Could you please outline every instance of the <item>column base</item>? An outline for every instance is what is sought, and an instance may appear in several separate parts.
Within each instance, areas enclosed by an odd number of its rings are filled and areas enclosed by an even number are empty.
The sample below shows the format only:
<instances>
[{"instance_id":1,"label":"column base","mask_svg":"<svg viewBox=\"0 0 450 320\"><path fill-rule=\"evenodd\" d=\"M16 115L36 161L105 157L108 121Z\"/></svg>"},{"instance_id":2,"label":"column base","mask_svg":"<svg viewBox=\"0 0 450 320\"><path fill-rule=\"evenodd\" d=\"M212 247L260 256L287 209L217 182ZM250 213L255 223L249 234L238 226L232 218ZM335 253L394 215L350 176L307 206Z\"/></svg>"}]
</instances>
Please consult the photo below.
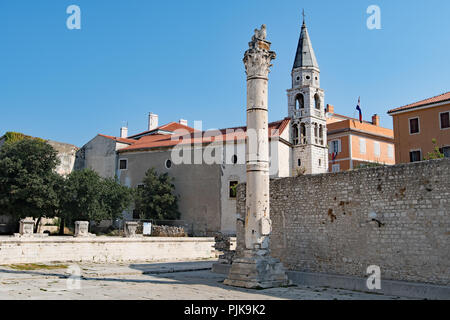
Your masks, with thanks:
<instances>
[{"instance_id":1,"label":"column base","mask_svg":"<svg viewBox=\"0 0 450 320\"><path fill-rule=\"evenodd\" d=\"M279 259L272 258L268 253L261 250L256 251L252 250L245 250L242 257L234 259L227 279L225 279L224 284L232 286L253 289L266 289L276 287L288 286L290 282L283 266Z\"/></svg>"}]
</instances>

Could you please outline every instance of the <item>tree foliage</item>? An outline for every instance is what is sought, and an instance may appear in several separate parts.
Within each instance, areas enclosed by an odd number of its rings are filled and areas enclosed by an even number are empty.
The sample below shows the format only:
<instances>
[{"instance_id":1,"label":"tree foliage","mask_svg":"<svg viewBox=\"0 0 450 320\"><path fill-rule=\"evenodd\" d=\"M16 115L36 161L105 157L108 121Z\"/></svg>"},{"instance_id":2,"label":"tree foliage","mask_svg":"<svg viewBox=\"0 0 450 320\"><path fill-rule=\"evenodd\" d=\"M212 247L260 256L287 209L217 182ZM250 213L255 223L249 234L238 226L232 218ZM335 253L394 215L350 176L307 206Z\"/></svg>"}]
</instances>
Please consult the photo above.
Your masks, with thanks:
<instances>
[{"instance_id":1,"label":"tree foliage","mask_svg":"<svg viewBox=\"0 0 450 320\"><path fill-rule=\"evenodd\" d=\"M141 218L144 219L172 220L179 219L180 215L178 208L178 196L174 194L175 190L175 187L173 183L173 179L166 173L159 175L154 168L150 168L145 175L142 186L136 189L135 202L135 209Z\"/></svg>"},{"instance_id":2,"label":"tree foliage","mask_svg":"<svg viewBox=\"0 0 450 320\"><path fill-rule=\"evenodd\" d=\"M57 157L57 153L54 148L41 139L20 139L17 141L4 144L0 151L0 211L18 218L32 217L37 218L45 216L50 217L54 216L59 205L56 187L60 181L60 178L54 171L59 161Z\"/></svg>"},{"instance_id":3,"label":"tree foliage","mask_svg":"<svg viewBox=\"0 0 450 320\"><path fill-rule=\"evenodd\" d=\"M440 159L444 158L444 154L442 153L441 152L436 139L432 139L433 147L434 145L433 151L428 153L424 158L424 160L427 160Z\"/></svg>"},{"instance_id":4,"label":"tree foliage","mask_svg":"<svg viewBox=\"0 0 450 320\"><path fill-rule=\"evenodd\" d=\"M122 186L113 179L105 179L101 177L94 171L90 169L86 169L79 171L74 171L67 177L63 191L60 195L62 208L64 214L64 218L71 222L78 220L93 221L99 222L102 220L111 220L119 218L123 211L128 207L132 200L132 190L126 186Z\"/></svg>"}]
</instances>

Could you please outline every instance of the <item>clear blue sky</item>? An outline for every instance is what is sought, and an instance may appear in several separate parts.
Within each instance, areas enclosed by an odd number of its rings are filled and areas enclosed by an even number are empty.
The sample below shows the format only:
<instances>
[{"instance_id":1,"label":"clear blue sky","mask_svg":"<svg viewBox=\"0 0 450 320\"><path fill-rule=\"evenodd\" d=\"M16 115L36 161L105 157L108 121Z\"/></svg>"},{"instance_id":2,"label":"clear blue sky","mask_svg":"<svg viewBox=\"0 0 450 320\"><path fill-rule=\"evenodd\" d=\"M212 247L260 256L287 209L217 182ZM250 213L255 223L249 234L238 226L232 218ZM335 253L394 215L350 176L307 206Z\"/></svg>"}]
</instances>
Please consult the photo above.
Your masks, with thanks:
<instances>
[{"instance_id":1,"label":"clear blue sky","mask_svg":"<svg viewBox=\"0 0 450 320\"><path fill-rule=\"evenodd\" d=\"M301 26L301 9L305 8L310 35L321 70L321 83L326 95L325 102L334 105L337 113L356 116L355 106L360 95L364 118L368 121L373 113L380 113L383 126L392 127L392 119L385 114L388 109L436 95L450 90L450 0L413 1L355 0L336 1L244 0L193 0L189 1L99 0L0 0L0 135L6 131L15 131L81 146L99 133L118 135L120 126L127 120L130 134L145 131L147 124L147 114L151 111L160 115L160 124L184 118L192 125L194 120L203 120L204 129L229 127L245 124L245 76L242 58L255 28L265 23L268 29L268 39L277 55L269 80L270 121L287 117L286 89L290 88L290 75ZM72 4L80 5L82 13L82 30L66 29L66 8ZM368 30L366 26L366 9L372 3L381 7L382 30Z\"/></svg>"}]
</instances>

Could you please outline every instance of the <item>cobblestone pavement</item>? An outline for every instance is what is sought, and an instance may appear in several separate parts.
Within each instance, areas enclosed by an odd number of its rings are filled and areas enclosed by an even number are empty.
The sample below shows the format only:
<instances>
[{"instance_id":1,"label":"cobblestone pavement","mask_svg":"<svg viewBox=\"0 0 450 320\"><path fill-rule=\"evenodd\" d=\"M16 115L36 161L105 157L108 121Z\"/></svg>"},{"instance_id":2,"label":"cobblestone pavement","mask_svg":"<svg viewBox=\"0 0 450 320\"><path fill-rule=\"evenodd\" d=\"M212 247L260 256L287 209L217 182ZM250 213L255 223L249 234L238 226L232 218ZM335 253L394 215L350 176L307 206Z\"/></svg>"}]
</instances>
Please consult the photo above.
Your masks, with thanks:
<instances>
[{"instance_id":1,"label":"cobblestone pavement","mask_svg":"<svg viewBox=\"0 0 450 320\"><path fill-rule=\"evenodd\" d=\"M85 263L75 264L74 270L80 267L82 278L78 283L76 278L69 278L68 268L54 269L42 269L24 270L20 267L6 266L0 266L0 299L71 299L84 300L97 299L182 300L261 300L270 299L321 300L344 300L401 299L394 297L327 288L321 288L294 286L285 288L276 288L264 290L249 290L231 287L223 285L224 276L212 273L209 269L214 261L198 261L200 262L115 264L97 264ZM79 282L80 289L76 288Z\"/></svg>"}]
</instances>

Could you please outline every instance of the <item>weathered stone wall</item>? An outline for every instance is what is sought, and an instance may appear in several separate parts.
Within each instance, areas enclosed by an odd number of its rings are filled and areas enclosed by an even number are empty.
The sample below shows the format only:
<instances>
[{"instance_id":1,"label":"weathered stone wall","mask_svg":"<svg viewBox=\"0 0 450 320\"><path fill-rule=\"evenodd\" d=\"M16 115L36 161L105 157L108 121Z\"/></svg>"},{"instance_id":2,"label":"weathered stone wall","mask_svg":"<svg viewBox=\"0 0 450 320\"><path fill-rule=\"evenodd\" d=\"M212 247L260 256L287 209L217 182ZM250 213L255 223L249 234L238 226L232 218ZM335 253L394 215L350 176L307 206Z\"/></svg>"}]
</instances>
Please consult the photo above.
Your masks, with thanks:
<instances>
[{"instance_id":1,"label":"weathered stone wall","mask_svg":"<svg viewBox=\"0 0 450 320\"><path fill-rule=\"evenodd\" d=\"M6 237L0 237L0 264L31 263L62 262L115 262L138 261L182 261L215 258L214 238L154 238L150 237L134 238L106 237L83 238L61 237L35 238Z\"/></svg>"},{"instance_id":2,"label":"weathered stone wall","mask_svg":"<svg viewBox=\"0 0 450 320\"><path fill-rule=\"evenodd\" d=\"M431 161L321 175L286 178L271 181L270 192L272 227L271 246L272 254L281 259L286 267L293 270L358 276L366 277L366 268L371 265L380 265L383 279L411 281L440 284L450 284L450 159ZM238 211L241 216L245 216L245 185L239 185L238 190Z\"/></svg>"}]
</instances>

